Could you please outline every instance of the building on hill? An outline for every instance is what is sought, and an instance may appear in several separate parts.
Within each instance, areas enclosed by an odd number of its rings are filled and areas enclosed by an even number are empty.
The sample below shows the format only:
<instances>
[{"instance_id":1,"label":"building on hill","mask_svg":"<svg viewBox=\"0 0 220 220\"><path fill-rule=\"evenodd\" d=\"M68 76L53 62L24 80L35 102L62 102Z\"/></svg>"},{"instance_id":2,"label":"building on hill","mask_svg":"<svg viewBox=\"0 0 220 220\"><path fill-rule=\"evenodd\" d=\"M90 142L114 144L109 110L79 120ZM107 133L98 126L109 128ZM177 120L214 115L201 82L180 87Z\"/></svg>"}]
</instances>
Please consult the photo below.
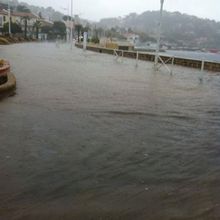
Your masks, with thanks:
<instances>
[{"instance_id":1,"label":"building on hill","mask_svg":"<svg viewBox=\"0 0 220 220\"><path fill-rule=\"evenodd\" d=\"M42 19L43 18L39 19L40 24L39 33L39 40L47 40L48 38L48 33L45 33L44 30L47 26L47 28L52 28L53 26L53 22L52 22L48 20Z\"/></svg>"},{"instance_id":2,"label":"building on hill","mask_svg":"<svg viewBox=\"0 0 220 220\"><path fill-rule=\"evenodd\" d=\"M72 22L69 18L68 20L63 20L64 23L66 27L66 40L69 41L70 41L71 35L71 30L73 29L74 31L75 27L75 22L73 19Z\"/></svg>"},{"instance_id":3,"label":"building on hill","mask_svg":"<svg viewBox=\"0 0 220 220\"><path fill-rule=\"evenodd\" d=\"M41 33L41 28L45 26L52 26L53 24L52 22L44 20L37 15L31 12L16 12L16 11L11 13L11 17L10 19L12 23L14 23L18 24L21 28L22 32L25 33L26 37L31 37L35 38L36 36L36 23L39 22L39 38L43 40L43 39L46 40L47 38L47 36L45 34ZM8 11L4 9L2 11L0 8L0 33L4 34L3 33L3 28L5 24L9 22L9 20Z\"/></svg>"},{"instance_id":4,"label":"building on hill","mask_svg":"<svg viewBox=\"0 0 220 220\"><path fill-rule=\"evenodd\" d=\"M25 32L25 28L27 28L27 36L29 37L33 37L34 35L34 26L36 22L36 21L40 19L39 16L36 15L32 13L24 12L14 12L11 14L12 22L15 23L16 23L20 25L23 32Z\"/></svg>"},{"instance_id":5,"label":"building on hill","mask_svg":"<svg viewBox=\"0 0 220 220\"><path fill-rule=\"evenodd\" d=\"M140 38L141 37L137 34L133 33L127 33L123 34L125 38L126 38L128 42L134 45L138 42L139 42Z\"/></svg>"},{"instance_id":6,"label":"building on hill","mask_svg":"<svg viewBox=\"0 0 220 220\"><path fill-rule=\"evenodd\" d=\"M4 10L0 9L0 30L3 28L4 24L8 22L8 13Z\"/></svg>"}]
</instances>

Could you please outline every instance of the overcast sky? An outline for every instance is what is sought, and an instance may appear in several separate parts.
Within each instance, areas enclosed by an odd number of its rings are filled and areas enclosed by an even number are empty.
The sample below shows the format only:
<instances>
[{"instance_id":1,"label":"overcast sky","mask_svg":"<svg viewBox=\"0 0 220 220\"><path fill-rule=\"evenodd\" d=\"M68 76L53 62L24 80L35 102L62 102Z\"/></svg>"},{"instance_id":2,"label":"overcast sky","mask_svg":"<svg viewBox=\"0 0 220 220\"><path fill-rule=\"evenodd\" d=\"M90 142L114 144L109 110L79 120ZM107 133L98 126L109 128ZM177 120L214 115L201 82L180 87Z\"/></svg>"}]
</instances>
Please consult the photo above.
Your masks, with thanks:
<instances>
[{"instance_id":1,"label":"overcast sky","mask_svg":"<svg viewBox=\"0 0 220 220\"><path fill-rule=\"evenodd\" d=\"M73 0L74 6L74 14L80 14L81 17L96 21L102 18L123 16L128 14L132 12L141 13L147 10L157 10L160 4L160 0ZM197 16L205 18L216 19L214 20L220 21L220 0L165 0L164 9L170 11L178 11ZM70 0L21 0L29 3L40 6L51 6L57 10L65 12L62 8L70 6Z\"/></svg>"}]
</instances>

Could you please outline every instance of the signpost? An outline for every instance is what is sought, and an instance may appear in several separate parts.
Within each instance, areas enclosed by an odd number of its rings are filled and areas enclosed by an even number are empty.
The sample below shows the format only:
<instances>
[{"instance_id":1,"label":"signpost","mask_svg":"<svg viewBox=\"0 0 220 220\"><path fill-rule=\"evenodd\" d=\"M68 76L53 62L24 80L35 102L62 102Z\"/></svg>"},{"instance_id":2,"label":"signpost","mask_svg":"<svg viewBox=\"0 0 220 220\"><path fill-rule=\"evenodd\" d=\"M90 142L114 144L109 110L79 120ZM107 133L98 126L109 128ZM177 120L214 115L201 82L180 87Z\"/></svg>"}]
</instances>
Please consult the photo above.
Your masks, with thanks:
<instances>
[{"instance_id":1,"label":"signpost","mask_svg":"<svg viewBox=\"0 0 220 220\"><path fill-rule=\"evenodd\" d=\"M161 34L162 20L163 10L164 0L160 0L160 5L161 3L160 10L160 16L158 26L157 40L157 44L155 58L155 63L154 65L156 71L158 68L159 55L160 49Z\"/></svg>"},{"instance_id":2,"label":"signpost","mask_svg":"<svg viewBox=\"0 0 220 220\"><path fill-rule=\"evenodd\" d=\"M172 69L171 71L167 65L167 63L171 62L171 63L173 67L174 61L174 57L172 57L168 59L165 61L161 58L159 53L160 53L161 40L161 36L162 22L163 10L164 0L160 0L160 14L158 26L157 41L157 45L155 55L155 57L154 70L157 71L163 66L165 67L168 72L172 75Z\"/></svg>"}]
</instances>

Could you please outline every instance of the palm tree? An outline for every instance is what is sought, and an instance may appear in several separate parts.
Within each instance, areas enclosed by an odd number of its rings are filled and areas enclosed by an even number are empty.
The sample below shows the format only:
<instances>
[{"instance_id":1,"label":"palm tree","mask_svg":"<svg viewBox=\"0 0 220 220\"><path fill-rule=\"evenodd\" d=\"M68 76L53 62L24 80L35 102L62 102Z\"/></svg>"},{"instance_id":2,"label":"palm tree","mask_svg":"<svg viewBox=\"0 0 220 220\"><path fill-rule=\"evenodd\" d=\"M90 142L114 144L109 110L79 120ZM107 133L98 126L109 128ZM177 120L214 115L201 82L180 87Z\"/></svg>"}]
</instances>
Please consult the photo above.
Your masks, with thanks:
<instances>
[{"instance_id":1,"label":"palm tree","mask_svg":"<svg viewBox=\"0 0 220 220\"><path fill-rule=\"evenodd\" d=\"M25 16L23 17L22 18L23 22L24 20L24 38L27 39L27 32L28 20L30 19L29 16Z\"/></svg>"},{"instance_id":2,"label":"palm tree","mask_svg":"<svg viewBox=\"0 0 220 220\"><path fill-rule=\"evenodd\" d=\"M37 20L34 25L33 27L36 31L36 39L40 38L39 37L39 30L41 26L41 24L42 24L40 20Z\"/></svg>"},{"instance_id":3,"label":"palm tree","mask_svg":"<svg viewBox=\"0 0 220 220\"><path fill-rule=\"evenodd\" d=\"M75 27L76 31L77 29L78 43L80 42L80 33L82 29L82 25L80 24L76 24Z\"/></svg>"}]
</instances>

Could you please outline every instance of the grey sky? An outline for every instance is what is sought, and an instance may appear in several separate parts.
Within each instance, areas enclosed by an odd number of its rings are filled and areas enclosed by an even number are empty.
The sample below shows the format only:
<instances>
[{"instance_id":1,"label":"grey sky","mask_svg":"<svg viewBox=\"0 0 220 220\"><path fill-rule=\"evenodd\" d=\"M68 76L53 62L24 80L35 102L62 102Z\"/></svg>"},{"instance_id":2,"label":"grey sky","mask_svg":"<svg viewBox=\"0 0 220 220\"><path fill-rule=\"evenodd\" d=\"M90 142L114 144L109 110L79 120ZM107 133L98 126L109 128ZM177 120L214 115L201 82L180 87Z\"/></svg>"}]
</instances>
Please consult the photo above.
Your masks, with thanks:
<instances>
[{"instance_id":1,"label":"grey sky","mask_svg":"<svg viewBox=\"0 0 220 220\"><path fill-rule=\"evenodd\" d=\"M114 17L123 16L133 12L141 13L147 10L156 10L159 8L159 4L160 0L73 0L74 4L74 14L81 14L81 17L86 18L92 20L98 20L101 18L110 17ZM165 10L172 11L178 11L194 15L205 18L216 19L214 20L220 21L220 0L165 0ZM51 6L57 10L64 12L63 7L68 7L70 4L70 0L22 0L28 3L31 3L35 5L47 6Z\"/></svg>"}]
</instances>

